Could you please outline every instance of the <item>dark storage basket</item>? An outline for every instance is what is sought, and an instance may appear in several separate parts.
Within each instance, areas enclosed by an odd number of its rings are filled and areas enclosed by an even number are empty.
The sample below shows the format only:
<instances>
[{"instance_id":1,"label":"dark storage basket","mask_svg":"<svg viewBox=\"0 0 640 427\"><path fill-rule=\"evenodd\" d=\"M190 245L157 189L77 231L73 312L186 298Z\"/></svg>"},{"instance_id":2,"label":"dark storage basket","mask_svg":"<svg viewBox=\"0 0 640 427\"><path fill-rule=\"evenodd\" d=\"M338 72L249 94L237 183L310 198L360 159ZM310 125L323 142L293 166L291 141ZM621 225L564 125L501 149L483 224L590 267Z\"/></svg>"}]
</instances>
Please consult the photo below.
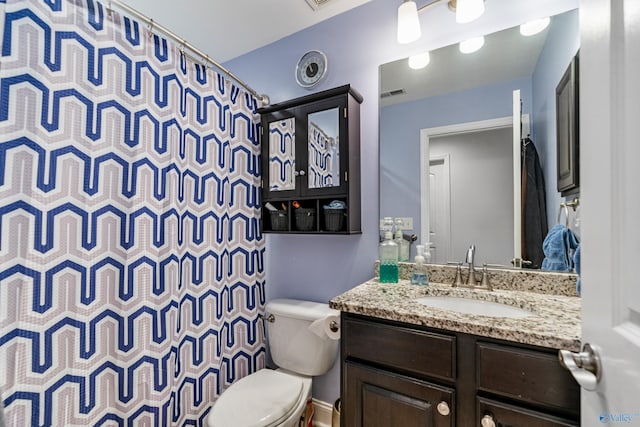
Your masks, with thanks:
<instances>
[{"instance_id":1,"label":"dark storage basket","mask_svg":"<svg viewBox=\"0 0 640 427\"><path fill-rule=\"evenodd\" d=\"M283 210L278 210L276 211L270 211L271 229L275 231L284 231L288 229L288 218L287 211Z\"/></svg>"},{"instance_id":2,"label":"dark storage basket","mask_svg":"<svg viewBox=\"0 0 640 427\"><path fill-rule=\"evenodd\" d=\"M344 219L346 215L346 209L331 209L325 208L324 213L325 229L328 231L341 231L343 227Z\"/></svg>"},{"instance_id":3,"label":"dark storage basket","mask_svg":"<svg viewBox=\"0 0 640 427\"><path fill-rule=\"evenodd\" d=\"M309 231L314 229L316 213L316 210L313 208L299 208L295 210L296 229L300 231Z\"/></svg>"}]
</instances>

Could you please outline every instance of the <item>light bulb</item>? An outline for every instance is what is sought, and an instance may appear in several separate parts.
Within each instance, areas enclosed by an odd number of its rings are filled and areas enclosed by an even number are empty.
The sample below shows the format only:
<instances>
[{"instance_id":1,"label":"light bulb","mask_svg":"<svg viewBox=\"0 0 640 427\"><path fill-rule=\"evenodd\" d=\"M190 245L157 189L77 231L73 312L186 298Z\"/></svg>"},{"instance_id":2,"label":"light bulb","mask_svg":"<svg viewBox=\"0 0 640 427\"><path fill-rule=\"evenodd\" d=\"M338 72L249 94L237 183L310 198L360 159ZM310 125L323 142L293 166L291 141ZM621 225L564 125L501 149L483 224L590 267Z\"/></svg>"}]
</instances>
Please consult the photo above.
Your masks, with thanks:
<instances>
[{"instance_id":1,"label":"light bulb","mask_svg":"<svg viewBox=\"0 0 640 427\"><path fill-rule=\"evenodd\" d=\"M475 52L481 48L484 44L484 36L477 37L460 42L459 47L460 52L465 54L469 54Z\"/></svg>"},{"instance_id":2,"label":"light bulb","mask_svg":"<svg viewBox=\"0 0 640 427\"><path fill-rule=\"evenodd\" d=\"M484 13L485 9L484 4L484 0L457 0L456 5L456 23L466 23L474 21L478 18Z\"/></svg>"},{"instance_id":3,"label":"light bulb","mask_svg":"<svg viewBox=\"0 0 640 427\"><path fill-rule=\"evenodd\" d=\"M545 29L549 25L550 21L550 17L543 18L527 22L521 25L520 26L520 31L521 35L526 36L531 36L539 33Z\"/></svg>"},{"instance_id":4,"label":"light bulb","mask_svg":"<svg viewBox=\"0 0 640 427\"><path fill-rule=\"evenodd\" d=\"M397 42L403 44L410 43L419 39L421 35L421 30L416 3L413 1L405 1L399 6L398 11L397 34Z\"/></svg>"},{"instance_id":5,"label":"light bulb","mask_svg":"<svg viewBox=\"0 0 640 427\"><path fill-rule=\"evenodd\" d=\"M417 54L409 57L408 62L409 67L416 70L424 68L429 64L430 60L430 55L428 51L423 53Z\"/></svg>"}]
</instances>

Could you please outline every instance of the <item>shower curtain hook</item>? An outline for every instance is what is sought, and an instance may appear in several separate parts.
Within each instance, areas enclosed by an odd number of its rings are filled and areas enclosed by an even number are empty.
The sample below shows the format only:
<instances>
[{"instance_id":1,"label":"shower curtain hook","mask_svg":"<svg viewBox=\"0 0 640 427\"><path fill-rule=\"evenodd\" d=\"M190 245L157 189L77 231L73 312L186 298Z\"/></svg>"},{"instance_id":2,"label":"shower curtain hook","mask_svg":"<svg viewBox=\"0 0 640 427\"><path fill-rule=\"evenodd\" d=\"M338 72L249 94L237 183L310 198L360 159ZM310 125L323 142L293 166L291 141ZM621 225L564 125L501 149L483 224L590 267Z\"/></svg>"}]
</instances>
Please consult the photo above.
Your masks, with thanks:
<instances>
[{"instance_id":1,"label":"shower curtain hook","mask_svg":"<svg viewBox=\"0 0 640 427\"><path fill-rule=\"evenodd\" d=\"M204 65L205 70L209 67L210 61L210 59L208 55L204 55L206 56L201 60L207 60L202 62L204 62L203 66Z\"/></svg>"},{"instance_id":2,"label":"shower curtain hook","mask_svg":"<svg viewBox=\"0 0 640 427\"><path fill-rule=\"evenodd\" d=\"M186 41L187 40L183 39L181 44L180 47L180 51L183 57L184 55L185 57L185 53Z\"/></svg>"},{"instance_id":3,"label":"shower curtain hook","mask_svg":"<svg viewBox=\"0 0 640 427\"><path fill-rule=\"evenodd\" d=\"M107 15L110 19L112 16L112 5L111 1L108 2L107 11Z\"/></svg>"},{"instance_id":4,"label":"shower curtain hook","mask_svg":"<svg viewBox=\"0 0 640 427\"><path fill-rule=\"evenodd\" d=\"M152 37L153 36L153 32L154 20L152 19L150 19L148 25L147 32L148 30L148 37Z\"/></svg>"}]
</instances>

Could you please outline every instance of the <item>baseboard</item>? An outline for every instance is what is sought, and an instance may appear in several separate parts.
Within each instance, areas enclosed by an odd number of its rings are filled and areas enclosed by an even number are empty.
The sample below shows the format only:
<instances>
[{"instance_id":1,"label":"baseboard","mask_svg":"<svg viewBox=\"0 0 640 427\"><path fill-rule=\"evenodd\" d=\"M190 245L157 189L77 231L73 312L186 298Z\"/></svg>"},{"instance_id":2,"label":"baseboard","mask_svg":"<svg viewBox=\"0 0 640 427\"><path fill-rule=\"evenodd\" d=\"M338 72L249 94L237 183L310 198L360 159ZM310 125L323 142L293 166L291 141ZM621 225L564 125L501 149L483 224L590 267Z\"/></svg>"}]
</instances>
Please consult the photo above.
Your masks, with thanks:
<instances>
[{"instance_id":1,"label":"baseboard","mask_svg":"<svg viewBox=\"0 0 640 427\"><path fill-rule=\"evenodd\" d=\"M315 399L312 400L314 407L314 414L313 423L314 427L332 427L332 420L333 406L332 404Z\"/></svg>"}]
</instances>

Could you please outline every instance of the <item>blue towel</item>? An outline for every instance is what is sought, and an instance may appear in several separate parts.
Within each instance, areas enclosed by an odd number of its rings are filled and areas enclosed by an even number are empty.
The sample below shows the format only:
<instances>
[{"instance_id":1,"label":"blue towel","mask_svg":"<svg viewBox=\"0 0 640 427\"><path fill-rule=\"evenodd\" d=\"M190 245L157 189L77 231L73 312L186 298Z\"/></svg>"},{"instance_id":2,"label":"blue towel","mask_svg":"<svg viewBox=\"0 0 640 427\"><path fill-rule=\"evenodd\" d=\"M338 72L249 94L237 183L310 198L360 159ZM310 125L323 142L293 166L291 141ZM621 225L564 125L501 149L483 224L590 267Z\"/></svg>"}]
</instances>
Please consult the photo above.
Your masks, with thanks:
<instances>
[{"instance_id":1,"label":"blue towel","mask_svg":"<svg viewBox=\"0 0 640 427\"><path fill-rule=\"evenodd\" d=\"M574 255L574 261L576 273L579 275L577 280L576 287L577 292L580 297L581 292L581 288L580 269L580 256L581 246L579 243Z\"/></svg>"},{"instance_id":2,"label":"blue towel","mask_svg":"<svg viewBox=\"0 0 640 427\"><path fill-rule=\"evenodd\" d=\"M572 271L574 266L573 257L573 253L578 246L579 241L576 235L568 228L561 224L557 224L549 231L543 242L543 251L545 255L541 268L544 270L568 272Z\"/></svg>"}]
</instances>

